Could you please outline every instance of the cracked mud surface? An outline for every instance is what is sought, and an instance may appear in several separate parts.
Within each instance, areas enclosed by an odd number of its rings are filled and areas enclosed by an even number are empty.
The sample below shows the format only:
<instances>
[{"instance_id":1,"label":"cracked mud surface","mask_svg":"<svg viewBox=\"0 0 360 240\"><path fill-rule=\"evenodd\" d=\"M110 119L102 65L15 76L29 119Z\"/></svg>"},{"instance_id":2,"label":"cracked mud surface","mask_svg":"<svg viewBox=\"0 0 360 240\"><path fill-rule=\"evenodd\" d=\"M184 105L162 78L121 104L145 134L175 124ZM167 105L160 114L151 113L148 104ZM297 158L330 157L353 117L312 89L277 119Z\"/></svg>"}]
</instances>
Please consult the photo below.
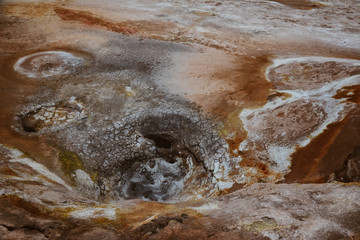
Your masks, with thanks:
<instances>
[{"instance_id":1,"label":"cracked mud surface","mask_svg":"<svg viewBox=\"0 0 360 240\"><path fill-rule=\"evenodd\" d=\"M73 1L26 2L14 0L0 2L0 205L3 210L0 214L0 239L286 239L358 239L360 235L359 222L360 126L359 103L360 95L359 20L360 4L356 1L127 1L123 2Z\"/></svg>"}]
</instances>

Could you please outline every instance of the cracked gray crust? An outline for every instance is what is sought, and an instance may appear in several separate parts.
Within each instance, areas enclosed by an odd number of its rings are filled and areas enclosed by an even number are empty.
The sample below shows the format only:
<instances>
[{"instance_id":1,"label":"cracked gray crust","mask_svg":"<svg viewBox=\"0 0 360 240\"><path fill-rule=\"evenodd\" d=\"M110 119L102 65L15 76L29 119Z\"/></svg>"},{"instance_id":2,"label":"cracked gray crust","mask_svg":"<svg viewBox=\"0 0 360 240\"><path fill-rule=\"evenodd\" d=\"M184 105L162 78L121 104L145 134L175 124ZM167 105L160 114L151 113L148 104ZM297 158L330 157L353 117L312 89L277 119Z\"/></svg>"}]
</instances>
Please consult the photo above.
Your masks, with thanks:
<instances>
[{"instance_id":1,"label":"cracked gray crust","mask_svg":"<svg viewBox=\"0 0 360 240\"><path fill-rule=\"evenodd\" d=\"M192 109L190 104L165 100L161 108L146 108L140 107L129 110L113 119L102 120L98 118L82 120L71 127L49 134L59 140L61 146L79 155L89 172L97 171L101 184L116 186L116 180L126 171L128 165L136 162L142 164L158 158L168 158L173 159L177 156L184 159L190 158L190 164L181 164L181 171L193 174L208 173L204 184L203 178L196 179L196 176L187 176L192 181L190 185L198 185L197 189L203 188L209 191L212 186L212 176L215 161L220 161L227 156L226 141L218 136L215 124L202 116L200 112ZM171 150L157 146L151 136L165 136L169 142ZM110 188L107 192L103 185L103 192L111 193ZM190 191L192 188L185 184ZM92 112L89 108L87 112ZM183 173L179 175L188 175Z\"/></svg>"},{"instance_id":2,"label":"cracked gray crust","mask_svg":"<svg viewBox=\"0 0 360 240\"><path fill-rule=\"evenodd\" d=\"M57 141L60 148L74 152L80 157L87 172L97 173L97 182L104 198L142 198L155 183L157 189L169 185L165 189L152 191L148 200L167 200L182 192L182 198L197 194L196 190L201 191L200 195L207 195L216 191L213 173L216 161L221 162L228 158L226 141L218 135L219 124L204 116L197 106L178 96L168 94L156 85L156 72L171 64L171 51L184 50L178 45L144 40L147 56L141 47L135 54L106 54L93 53L93 68L83 70L79 76L41 80L44 85L37 93L27 99L28 103L23 105L19 111L14 128L23 134L31 136L40 135ZM123 175L131 169L140 172L149 161L156 162L162 171L147 170L148 178L140 180L133 174L125 179ZM73 117L65 110L68 103L80 105L82 109L78 116ZM44 115L52 117L55 110L61 113L66 112L63 122L55 121L49 124L48 119L44 120ZM156 140L160 137L160 141L168 141L169 147L157 146ZM125 193L122 188L130 185L134 187ZM34 122L34 116L44 122ZM128 165L140 166L136 170ZM121 42L110 42L107 44L120 44ZM132 39L134 45L140 40ZM161 182L153 182L159 178L160 173ZM24 125L33 123L33 128ZM165 168L166 162L173 164ZM137 53L145 59L138 59ZM114 55L120 57L115 62ZM101 64L95 60L101 58ZM150 56L156 53L161 56ZM167 189L175 189L169 193Z\"/></svg>"}]
</instances>

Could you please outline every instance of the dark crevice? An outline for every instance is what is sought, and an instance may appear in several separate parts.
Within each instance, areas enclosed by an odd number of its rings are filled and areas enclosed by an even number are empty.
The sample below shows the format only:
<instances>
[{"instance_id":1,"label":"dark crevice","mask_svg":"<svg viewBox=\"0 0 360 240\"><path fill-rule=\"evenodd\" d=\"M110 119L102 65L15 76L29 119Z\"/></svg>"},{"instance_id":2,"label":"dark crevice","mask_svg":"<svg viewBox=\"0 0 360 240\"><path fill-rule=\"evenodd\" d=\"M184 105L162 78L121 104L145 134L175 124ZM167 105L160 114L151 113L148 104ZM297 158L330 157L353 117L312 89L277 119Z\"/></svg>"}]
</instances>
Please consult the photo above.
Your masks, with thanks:
<instances>
[{"instance_id":1,"label":"dark crevice","mask_svg":"<svg viewBox=\"0 0 360 240\"><path fill-rule=\"evenodd\" d=\"M347 183L354 182L360 182L360 146L356 146L351 154L350 153L343 163L343 168L328 176L327 179L328 182L334 181L338 181Z\"/></svg>"},{"instance_id":2,"label":"dark crevice","mask_svg":"<svg viewBox=\"0 0 360 240\"><path fill-rule=\"evenodd\" d=\"M23 127L24 131L29 132L37 132L38 130L38 123L32 119L31 118L33 114L34 116L37 112L38 111L34 111L29 113L21 119L21 123Z\"/></svg>"},{"instance_id":3,"label":"dark crevice","mask_svg":"<svg viewBox=\"0 0 360 240\"><path fill-rule=\"evenodd\" d=\"M174 142L171 137L167 135L155 134L150 134L143 136L148 139L154 143L156 147L161 148L169 149L173 146Z\"/></svg>"},{"instance_id":4,"label":"dark crevice","mask_svg":"<svg viewBox=\"0 0 360 240\"><path fill-rule=\"evenodd\" d=\"M2 224L0 224L0 226L4 227L5 228L9 231L13 231L17 229L14 227L10 227L6 225Z\"/></svg>"}]
</instances>

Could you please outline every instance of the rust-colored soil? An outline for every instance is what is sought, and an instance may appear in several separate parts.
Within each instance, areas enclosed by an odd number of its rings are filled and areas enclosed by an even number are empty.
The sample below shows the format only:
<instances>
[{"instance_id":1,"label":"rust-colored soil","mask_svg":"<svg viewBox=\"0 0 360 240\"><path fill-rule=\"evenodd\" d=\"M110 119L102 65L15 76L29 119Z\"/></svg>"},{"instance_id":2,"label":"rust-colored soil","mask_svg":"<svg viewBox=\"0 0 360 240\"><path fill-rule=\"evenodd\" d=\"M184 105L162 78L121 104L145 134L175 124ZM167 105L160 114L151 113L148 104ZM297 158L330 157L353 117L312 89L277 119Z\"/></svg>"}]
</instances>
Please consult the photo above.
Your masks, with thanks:
<instances>
[{"instance_id":1,"label":"rust-colored soil","mask_svg":"<svg viewBox=\"0 0 360 240\"><path fill-rule=\"evenodd\" d=\"M245 56L237 58L238 65L234 63L235 68L217 70L213 74L214 78L218 79L225 83L231 82L234 87L232 92L225 92L218 96L212 95L195 97L195 102L198 98L200 104L206 112L210 112L214 115L222 119L235 110L239 110L245 107L259 107L266 103L271 85L265 78L265 70L267 66L271 64L270 56L266 55L260 55L262 56L250 57ZM214 97L217 101L213 104L206 104L214 101Z\"/></svg>"},{"instance_id":2,"label":"rust-colored soil","mask_svg":"<svg viewBox=\"0 0 360 240\"><path fill-rule=\"evenodd\" d=\"M354 85L352 86L345 87L342 89L338 90L336 95L333 97L336 99L346 99L346 101L352 102L358 104L360 104L360 85Z\"/></svg>"},{"instance_id":3,"label":"rust-colored soil","mask_svg":"<svg viewBox=\"0 0 360 240\"><path fill-rule=\"evenodd\" d=\"M324 161L324 157L327 153L333 142L341 131L343 124L347 121L345 120L328 125L327 129L320 135L312 140L310 144L302 148L298 148L296 152L292 156L292 163L291 172L285 176L285 182L290 183L296 182L303 183L309 183L324 182L326 175L319 175L319 168L322 168L326 167L328 174L338 169L342 164L343 159L339 159L335 162L330 162Z\"/></svg>"},{"instance_id":4,"label":"rust-colored soil","mask_svg":"<svg viewBox=\"0 0 360 240\"><path fill-rule=\"evenodd\" d=\"M28 136L24 137L24 135L14 130L14 126L17 124L14 120L19 112L19 105L26 103L26 98L34 93L36 90L42 83L39 81L28 79L16 73L11 67L20 55L14 55L13 57L0 60L0 137L0 142L19 149L40 161L44 163L50 168L54 170L59 168L54 160L56 157L57 151L52 147L53 143L51 141L43 139L41 136Z\"/></svg>"},{"instance_id":5,"label":"rust-colored soil","mask_svg":"<svg viewBox=\"0 0 360 240\"><path fill-rule=\"evenodd\" d=\"M62 8L55 8L54 10L57 15L62 19L66 21L78 21L84 24L91 26L96 26L103 27L111 31L118 32L124 34L133 34L137 33L137 30L126 26L126 24L122 23L115 23L108 21L105 20L99 17L97 17L90 13L85 11L79 11Z\"/></svg>"},{"instance_id":6,"label":"rust-colored soil","mask_svg":"<svg viewBox=\"0 0 360 240\"><path fill-rule=\"evenodd\" d=\"M357 63L346 69L336 59L302 69L302 61L296 66L280 67L271 82L266 80L265 71L274 59L313 57L334 57L359 59L357 19L360 5L353 0L325 5L307 0L233 1L90 1L64 0L50 3L36 2L21 2L8 0L0 5L0 144L5 144L0 153L0 173L3 183L0 200L0 236L10 237L18 231L17 240L45 235L50 239L268 239L263 235L297 239L355 238L359 237L358 184L272 184L285 177L285 183L325 183L333 173L346 170L343 163L360 147L360 85L346 86L330 96L346 103L338 116L345 116L341 122L332 123L306 146L296 148L290 167L287 158L296 144L312 135L333 109L336 104L327 104L332 98L324 98L321 91L316 95L297 95L297 91L315 90L329 83L360 74ZM203 165L211 167L205 173L194 175L185 183L211 179L211 184L215 182L213 195L202 194L202 186L189 185L183 188L200 188L195 197L204 196L201 200L189 200L192 196L185 195L183 203L169 203L105 198L97 197L98 187L108 188L92 175L81 183L72 183L62 169L58 156L62 146L70 146L66 150L95 162L100 170L112 153L115 165L119 164L117 157L125 155L108 149L129 149L131 155L148 143L140 137L143 132L122 130L116 133L116 124L125 120L139 123L144 110L154 115L152 107L163 110L168 102L169 111L182 113L178 106L194 103L215 123L209 125L209 145L214 146L212 139L219 139L219 151L209 151L199 144L208 163L208 154L220 161ZM78 51L86 63L77 72L52 78L29 78L14 71L13 66L19 58L32 53L62 48L70 52ZM54 105L73 97L84 103L88 118L67 128L55 128L48 131L22 132L20 116ZM114 139L131 134L131 142L141 142L140 146L122 144L119 140L109 141L112 131L114 127ZM46 168L70 185L72 189L50 175L41 175L39 171ZM32 159L9 160L17 157L13 147ZM43 169L27 165L25 160L44 165ZM133 90L134 94L124 95L125 87ZM15 225L2 224L8 220ZM117 174L124 175L119 167ZM294 102L291 96L300 98ZM259 109L268 103L265 110Z\"/></svg>"},{"instance_id":7,"label":"rust-colored soil","mask_svg":"<svg viewBox=\"0 0 360 240\"><path fill-rule=\"evenodd\" d=\"M271 62L268 55L262 55L264 56L251 57L243 56L236 59L234 63L235 68L223 69L217 69L210 74L215 79L223 84L232 86L232 90L224 89L225 90L220 89L209 94L196 94L188 97L193 100L206 112L213 117L222 120L224 123L224 130L226 133L230 133L227 139L230 149L231 154L234 156L238 155L237 150L240 144L246 137L246 132L244 131L242 123L238 119L238 115L241 110L246 107L256 108L261 106L266 103L271 85L265 78L265 69Z\"/></svg>"}]
</instances>

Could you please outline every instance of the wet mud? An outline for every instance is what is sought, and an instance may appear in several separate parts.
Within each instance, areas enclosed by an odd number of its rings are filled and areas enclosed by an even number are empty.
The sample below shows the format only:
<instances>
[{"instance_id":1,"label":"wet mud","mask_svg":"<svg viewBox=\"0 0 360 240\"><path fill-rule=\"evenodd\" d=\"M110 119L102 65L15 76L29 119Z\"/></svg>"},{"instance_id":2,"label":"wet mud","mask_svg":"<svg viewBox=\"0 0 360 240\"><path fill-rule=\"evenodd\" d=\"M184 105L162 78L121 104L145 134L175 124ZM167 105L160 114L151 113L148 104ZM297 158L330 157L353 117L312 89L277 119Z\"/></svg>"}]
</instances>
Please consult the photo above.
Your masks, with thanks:
<instances>
[{"instance_id":1,"label":"wet mud","mask_svg":"<svg viewBox=\"0 0 360 240\"><path fill-rule=\"evenodd\" d=\"M330 198L345 192L353 199L358 188L360 131L359 101L360 97L360 68L359 51L356 47L356 31L349 31L358 25L355 12L341 7L308 1L274 1L283 5L266 2L193 2L189 5L156 2L156 6L142 1L106 8L96 1L86 4L75 1L47 3L1 3L0 33L5 37L0 39L0 115L0 179L3 193L0 203L5 209L16 208L15 215L39 219L31 230L34 236L46 235L54 239L61 239L67 230L86 239L103 234L117 238L170 239L176 233L188 238L187 231L200 238L221 239L241 236L250 239L266 239L274 233L287 239L297 228L306 240L306 225L297 225L300 220L310 224L309 215L317 213L326 218L330 213L317 209L292 211L289 206L295 202L297 191L306 196L304 206L311 206L310 202L331 194ZM283 218L271 214L254 217L244 212L252 203L251 194L255 194L259 205L289 214L297 221L291 223L294 229L284 225ZM27 234L27 223L0 224L0 234ZM339 236L346 231L357 234L355 227L350 224L330 232L324 229L315 233L321 236ZM245 217L240 222L229 212L226 220L224 202L228 201ZM45 233L46 221L64 225ZM274 194L285 198L283 204L277 204L270 198ZM343 221L342 214L335 212L334 222ZM290 185L291 183L325 183L322 185ZM338 16L337 26L328 16ZM26 204L22 206L23 196L29 196ZM350 209L348 214L359 215ZM338 180L347 184L337 185Z\"/></svg>"}]
</instances>

